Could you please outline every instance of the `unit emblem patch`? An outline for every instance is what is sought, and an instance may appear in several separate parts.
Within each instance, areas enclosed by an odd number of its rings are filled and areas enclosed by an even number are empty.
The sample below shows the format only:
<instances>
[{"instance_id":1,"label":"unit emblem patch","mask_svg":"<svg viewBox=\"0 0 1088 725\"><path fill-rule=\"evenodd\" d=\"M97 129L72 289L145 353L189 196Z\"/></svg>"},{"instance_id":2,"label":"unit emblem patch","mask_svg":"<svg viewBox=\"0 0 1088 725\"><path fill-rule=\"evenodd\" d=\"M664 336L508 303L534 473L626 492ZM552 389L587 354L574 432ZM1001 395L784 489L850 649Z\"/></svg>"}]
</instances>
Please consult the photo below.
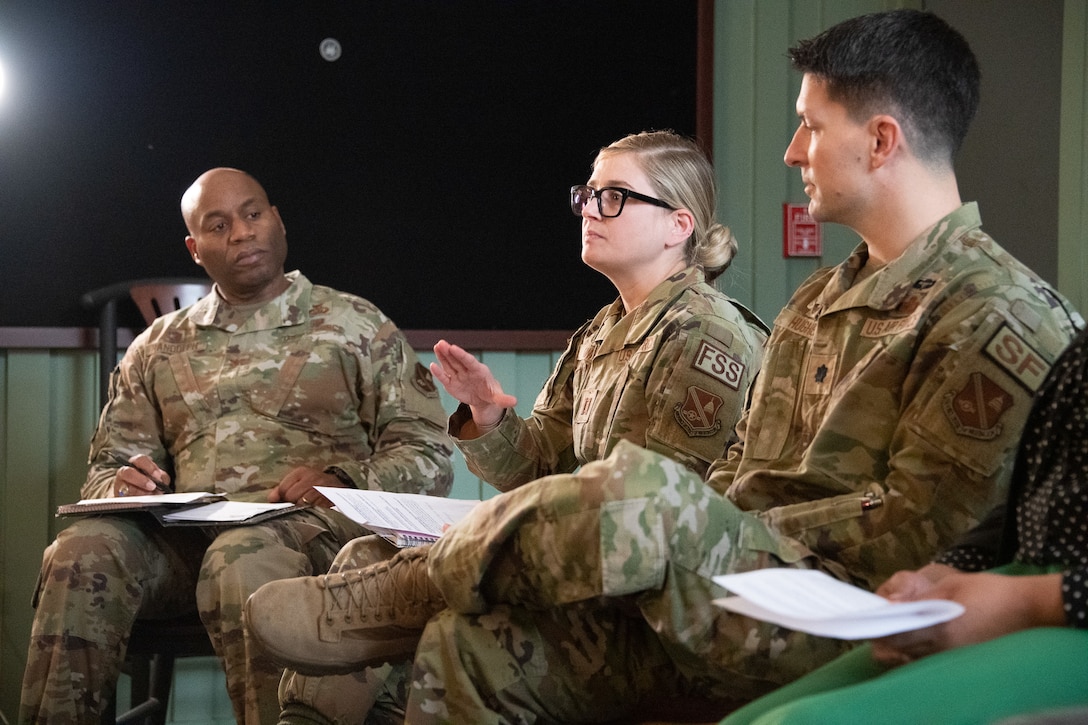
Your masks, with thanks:
<instances>
[{"instance_id":1,"label":"unit emblem patch","mask_svg":"<svg viewBox=\"0 0 1088 725\"><path fill-rule=\"evenodd\" d=\"M707 437L715 435L721 428L721 423L718 419L718 413L724 402L721 397L695 386L689 386L685 400L674 407L674 417L682 428L692 437Z\"/></svg>"},{"instance_id":2,"label":"unit emblem patch","mask_svg":"<svg viewBox=\"0 0 1088 725\"><path fill-rule=\"evenodd\" d=\"M413 386L426 397L438 397L438 391L430 372L421 362L417 361L412 381Z\"/></svg>"},{"instance_id":3,"label":"unit emblem patch","mask_svg":"<svg viewBox=\"0 0 1088 725\"><path fill-rule=\"evenodd\" d=\"M959 392L946 394L943 404L944 412L956 432L961 435L984 440L993 440L1003 431L999 421L1003 415L1014 403L1013 397L1000 386L983 373L973 372Z\"/></svg>"}]
</instances>

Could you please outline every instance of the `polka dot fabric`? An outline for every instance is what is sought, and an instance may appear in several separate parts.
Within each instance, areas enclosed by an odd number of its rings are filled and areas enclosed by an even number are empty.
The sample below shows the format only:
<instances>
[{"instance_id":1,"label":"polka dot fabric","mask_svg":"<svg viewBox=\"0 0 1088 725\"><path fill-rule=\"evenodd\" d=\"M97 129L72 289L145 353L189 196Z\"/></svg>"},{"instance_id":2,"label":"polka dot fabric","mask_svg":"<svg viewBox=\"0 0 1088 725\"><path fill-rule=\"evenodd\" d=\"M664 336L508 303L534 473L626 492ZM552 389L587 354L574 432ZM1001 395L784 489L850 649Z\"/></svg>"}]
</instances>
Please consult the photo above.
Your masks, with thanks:
<instances>
[{"instance_id":1,"label":"polka dot fabric","mask_svg":"<svg viewBox=\"0 0 1088 725\"><path fill-rule=\"evenodd\" d=\"M1019 492L1016 514L1019 549L1016 560L1039 565L1059 564L1068 567L1063 577L1063 598L1069 626L1088 628L1088 332L1082 332L1059 359L1037 397L1026 426L1014 473L1013 490Z\"/></svg>"},{"instance_id":2,"label":"polka dot fabric","mask_svg":"<svg viewBox=\"0 0 1088 725\"><path fill-rule=\"evenodd\" d=\"M1010 502L1015 501L1015 530L1006 530L1005 549L1012 543L1016 561L1035 565L1065 567L1062 584L1063 599L1068 625L1088 629L1088 330L1080 333L1058 360L1038 393L1025 427L1010 486ZM964 570L977 570L1007 562L1008 556L994 561L981 550L964 546L946 553L940 561Z\"/></svg>"}]
</instances>

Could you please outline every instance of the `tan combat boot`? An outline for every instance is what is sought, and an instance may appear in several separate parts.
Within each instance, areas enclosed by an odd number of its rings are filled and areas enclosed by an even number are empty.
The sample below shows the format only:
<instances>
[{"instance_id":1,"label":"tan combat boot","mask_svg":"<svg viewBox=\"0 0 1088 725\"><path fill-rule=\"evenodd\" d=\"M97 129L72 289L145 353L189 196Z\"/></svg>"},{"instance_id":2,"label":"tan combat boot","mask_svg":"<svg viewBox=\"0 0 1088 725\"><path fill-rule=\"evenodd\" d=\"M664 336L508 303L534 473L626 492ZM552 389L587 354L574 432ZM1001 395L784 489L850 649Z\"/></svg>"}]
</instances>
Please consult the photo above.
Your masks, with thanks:
<instances>
[{"instance_id":1,"label":"tan combat boot","mask_svg":"<svg viewBox=\"0 0 1088 725\"><path fill-rule=\"evenodd\" d=\"M380 664L402 662L412 658L424 627L430 618L445 608L445 601L430 580L427 569L428 546L401 549L391 559L362 568L318 576L278 580L262 585L246 602L244 614L248 637L276 661L306 675L344 674Z\"/></svg>"}]
</instances>

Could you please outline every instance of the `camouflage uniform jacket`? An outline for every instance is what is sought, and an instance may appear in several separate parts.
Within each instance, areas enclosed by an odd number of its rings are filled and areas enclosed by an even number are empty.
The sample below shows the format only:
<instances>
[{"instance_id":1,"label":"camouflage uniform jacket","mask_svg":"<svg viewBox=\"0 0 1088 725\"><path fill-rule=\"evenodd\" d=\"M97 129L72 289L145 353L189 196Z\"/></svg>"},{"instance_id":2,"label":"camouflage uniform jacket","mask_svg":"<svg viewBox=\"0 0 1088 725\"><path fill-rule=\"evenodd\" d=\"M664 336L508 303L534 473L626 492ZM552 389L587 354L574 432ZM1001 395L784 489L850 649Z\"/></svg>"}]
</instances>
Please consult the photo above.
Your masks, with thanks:
<instances>
[{"instance_id":1,"label":"camouflage uniform jacket","mask_svg":"<svg viewBox=\"0 0 1088 725\"><path fill-rule=\"evenodd\" d=\"M90 449L91 468L81 494L86 498L109 496L117 466L104 453L147 454L172 475L176 491L213 491L260 499L294 467L339 467L359 487L446 495L451 485L450 441L442 429L444 414L432 379L395 325L367 300L314 284L297 271L287 275L292 284L284 293L255 309L230 307L214 292L186 309L159 318L135 339L111 377L109 401L104 408Z\"/></svg>"},{"instance_id":2,"label":"camouflage uniform jacket","mask_svg":"<svg viewBox=\"0 0 1088 725\"><path fill-rule=\"evenodd\" d=\"M677 460L702 475L735 438L734 428L745 404L748 388L759 366L767 329L754 314L706 283L701 271L691 266L657 285L643 303L626 315L620 299L606 307L575 333L537 400L528 420L508 412L497 427L476 439L460 440L457 436L471 413L463 404L450 419L450 432L473 472L501 490L508 490L545 475L572 471L586 462L605 458L619 440L627 440Z\"/></svg>"},{"instance_id":3,"label":"camouflage uniform jacket","mask_svg":"<svg viewBox=\"0 0 1088 725\"><path fill-rule=\"evenodd\" d=\"M924 565L932 555L982 518L1005 496L1015 451L1035 391L1082 320L1055 291L981 232L977 206L972 202L944 218L883 269L851 285L868 256L863 243L843 265L818 271L804 282L775 321L750 409L737 428L741 439L707 479L743 510L757 512L767 523L812 552L829 572L873 588L897 569Z\"/></svg>"}]
</instances>

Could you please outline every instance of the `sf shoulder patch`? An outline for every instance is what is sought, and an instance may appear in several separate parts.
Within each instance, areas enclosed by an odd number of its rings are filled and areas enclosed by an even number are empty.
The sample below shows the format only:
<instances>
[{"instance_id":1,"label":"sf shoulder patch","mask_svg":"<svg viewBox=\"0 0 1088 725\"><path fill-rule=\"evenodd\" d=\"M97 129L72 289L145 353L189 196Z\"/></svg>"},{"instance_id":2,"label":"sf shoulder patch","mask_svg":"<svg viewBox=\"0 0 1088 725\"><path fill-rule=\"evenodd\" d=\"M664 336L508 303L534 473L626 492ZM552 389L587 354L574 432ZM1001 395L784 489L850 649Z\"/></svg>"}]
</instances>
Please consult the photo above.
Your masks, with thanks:
<instances>
[{"instance_id":1,"label":"sf shoulder patch","mask_svg":"<svg viewBox=\"0 0 1088 725\"><path fill-rule=\"evenodd\" d=\"M704 340L699 345L692 363L692 367L708 375L734 390L738 390L746 368L744 363L738 358Z\"/></svg>"},{"instance_id":2,"label":"sf shoulder patch","mask_svg":"<svg viewBox=\"0 0 1088 725\"><path fill-rule=\"evenodd\" d=\"M985 353L1029 391L1033 393L1038 390L1049 370L1050 366L1041 355L1007 325L1003 324L985 346Z\"/></svg>"},{"instance_id":3,"label":"sf shoulder patch","mask_svg":"<svg viewBox=\"0 0 1088 725\"><path fill-rule=\"evenodd\" d=\"M991 440L997 437L1002 431L1000 420L1003 415L1014 403L1013 396L982 372L972 372L962 389L955 393L948 393L943 400L943 409L954 430L961 435L983 440Z\"/></svg>"},{"instance_id":4,"label":"sf shoulder patch","mask_svg":"<svg viewBox=\"0 0 1088 725\"><path fill-rule=\"evenodd\" d=\"M674 407L674 418L690 437L707 437L715 435L721 428L721 423L718 419L718 413L724 402L721 397L696 386L689 386L685 400Z\"/></svg>"},{"instance_id":5,"label":"sf shoulder patch","mask_svg":"<svg viewBox=\"0 0 1088 725\"><path fill-rule=\"evenodd\" d=\"M415 388L426 397L438 397L438 391L430 372L421 362L417 362L414 372L412 383Z\"/></svg>"}]
</instances>

